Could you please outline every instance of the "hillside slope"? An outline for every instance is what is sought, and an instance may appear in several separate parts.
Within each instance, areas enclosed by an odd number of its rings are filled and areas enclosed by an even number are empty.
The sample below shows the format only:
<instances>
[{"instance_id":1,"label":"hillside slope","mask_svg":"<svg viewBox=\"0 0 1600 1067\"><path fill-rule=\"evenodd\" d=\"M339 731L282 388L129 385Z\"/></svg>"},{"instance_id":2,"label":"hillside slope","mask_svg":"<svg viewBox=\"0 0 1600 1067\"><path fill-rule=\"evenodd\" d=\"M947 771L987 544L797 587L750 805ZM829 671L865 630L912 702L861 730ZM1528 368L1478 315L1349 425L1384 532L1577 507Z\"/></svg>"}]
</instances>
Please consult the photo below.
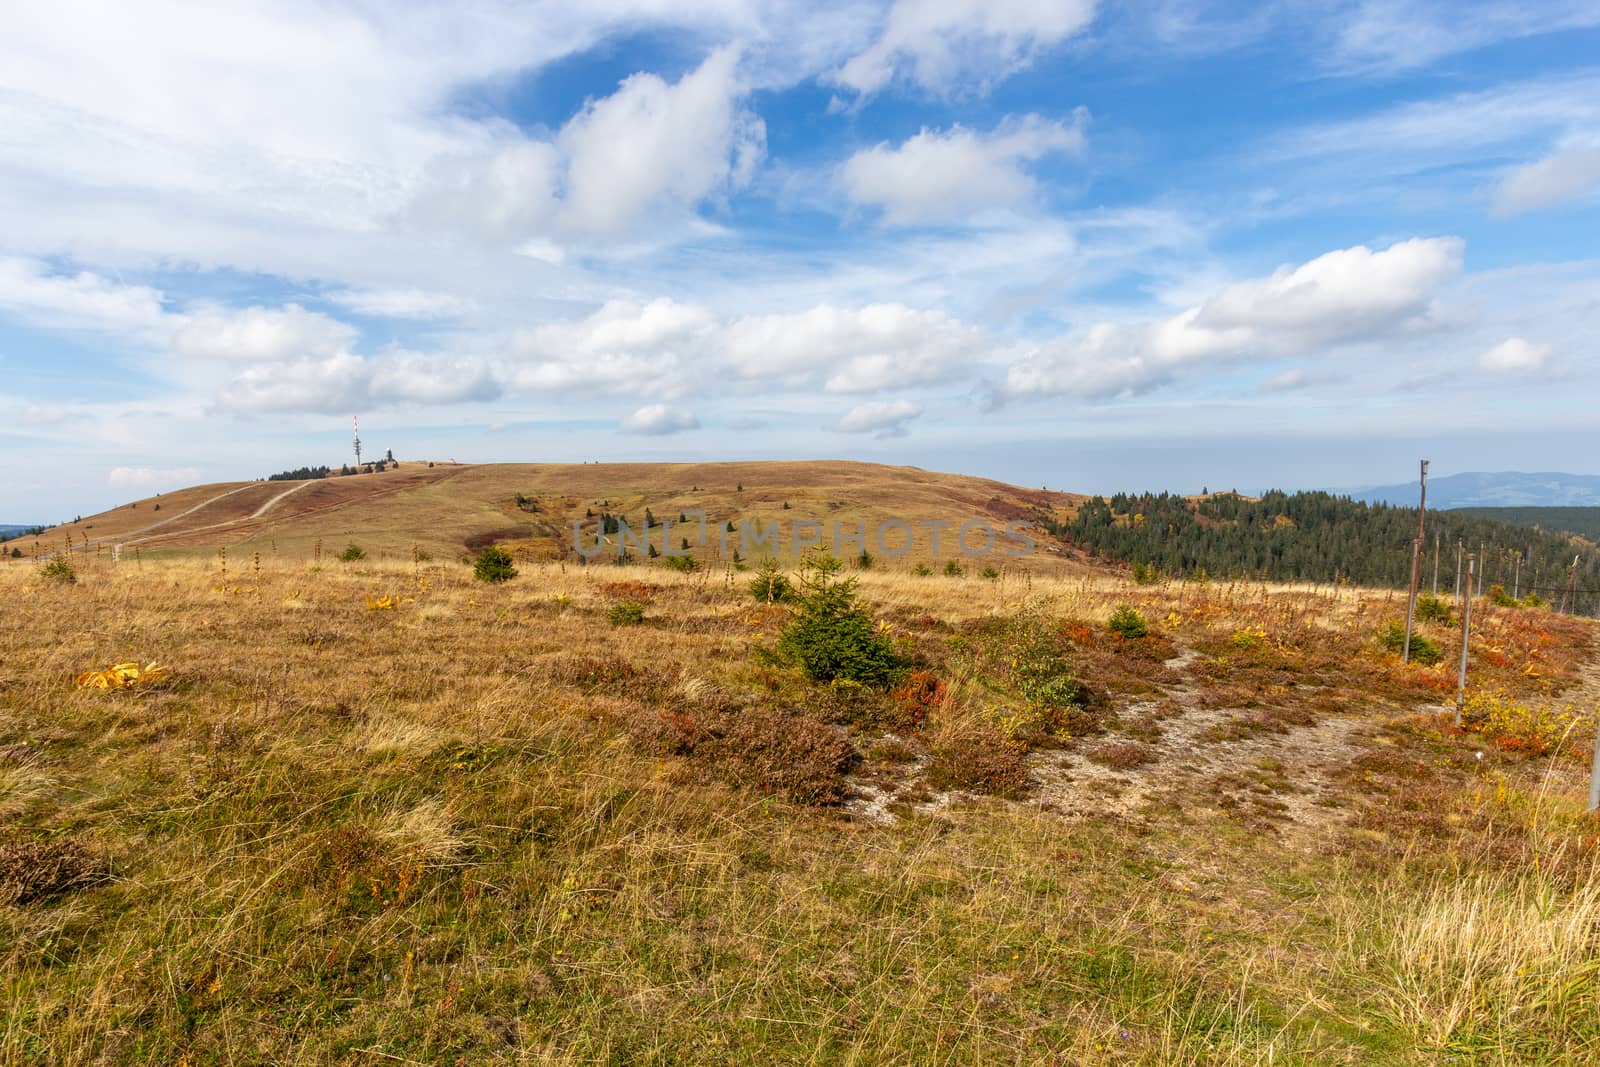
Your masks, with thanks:
<instances>
[{"instance_id":1,"label":"hillside slope","mask_svg":"<svg viewBox=\"0 0 1600 1067\"><path fill-rule=\"evenodd\" d=\"M39 539L41 551L58 550L70 537L75 549L138 551L141 556L215 551L313 557L318 549L333 555L354 542L371 556L410 558L414 549L442 559L456 558L497 542L524 558L575 558L572 523L581 524L586 551L594 552L601 515L619 516L638 532L648 508L656 523L651 543L659 552L667 548L659 524L671 522L670 547L678 551L687 536L693 554L706 562L746 547L745 556L769 552L741 545L737 529L720 545L729 523L776 535L785 557L810 533L830 544L837 523L848 555L858 551L849 538L864 525L872 554L893 557L912 530L907 562L957 556L953 541L962 523L985 522L997 532L993 560L1018 566L1022 560L1003 553L1022 546L1004 533L1008 522L1032 522L1040 542L1031 566L1057 566L1069 555L1045 535L1039 524L1069 518L1084 497L1022 488L980 478L853 461L680 464L408 464L380 473L297 482L217 483L135 502L46 531ZM968 535L971 549L981 549L987 537L977 527ZM698 522L678 523L700 510L706 513L704 544ZM614 533L601 550L601 558L613 558L617 547ZM934 524L944 524L938 553L934 551Z\"/></svg>"}]
</instances>

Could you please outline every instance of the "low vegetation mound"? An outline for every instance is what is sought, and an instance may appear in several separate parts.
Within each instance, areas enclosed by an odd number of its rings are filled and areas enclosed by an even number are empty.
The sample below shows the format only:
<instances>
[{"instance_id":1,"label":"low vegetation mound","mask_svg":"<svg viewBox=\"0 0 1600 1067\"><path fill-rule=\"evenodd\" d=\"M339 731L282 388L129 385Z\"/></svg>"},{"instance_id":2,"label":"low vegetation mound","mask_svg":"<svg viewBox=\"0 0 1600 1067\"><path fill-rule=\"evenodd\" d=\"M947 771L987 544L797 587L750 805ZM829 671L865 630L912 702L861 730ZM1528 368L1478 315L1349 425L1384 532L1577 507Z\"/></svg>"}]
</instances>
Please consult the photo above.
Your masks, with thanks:
<instances>
[{"instance_id":1,"label":"low vegetation mound","mask_svg":"<svg viewBox=\"0 0 1600 1067\"><path fill-rule=\"evenodd\" d=\"M100 866L79 842L69 837L32 837L13 832L0 833L0 905L11 904L26 905L44 902L101 880L103 876Z\"/></svg>"},{"instance_id":2,"label":"low vegetation mound","mask_svg":"<svg viewBox=\"0 0 1600 1067\"><path fill-rule=\"evenodd\" d=\"M362 564L313 567L309 553L181 560L74 552L77 584L39 581L39 562L0 563L0 931L0 1061L23 1063L931 1063L1590 1063L1600 1060L1600 1005L1593 988L1600 826L1584 809L1595 722L1594 622L1475 599L1465 716L1453 722L1460 629L1424 610L1415 627L1443 658L1402 665L1377 637L1404 604L1389 592L1092 575L918 576L910 559L783 572L794 597L752 597L741 571L524 560L514 582L479 582L457 539L428 561L405 540L360 537ZM538 488L541 509L619 507ZM782 508L746 470L742 499ZM300 500L353 477L304 486Z\"/></svg>"}]
</instances>

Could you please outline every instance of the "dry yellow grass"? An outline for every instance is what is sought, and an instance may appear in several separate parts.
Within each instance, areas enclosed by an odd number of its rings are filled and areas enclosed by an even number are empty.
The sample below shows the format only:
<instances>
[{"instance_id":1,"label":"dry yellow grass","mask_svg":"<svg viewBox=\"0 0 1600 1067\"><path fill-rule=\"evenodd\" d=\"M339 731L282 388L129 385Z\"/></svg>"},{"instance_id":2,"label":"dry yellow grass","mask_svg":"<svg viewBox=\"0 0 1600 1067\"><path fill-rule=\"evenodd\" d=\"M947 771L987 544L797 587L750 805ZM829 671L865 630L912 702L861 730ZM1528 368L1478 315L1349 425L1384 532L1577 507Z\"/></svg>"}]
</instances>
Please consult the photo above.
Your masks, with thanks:
<instances>
[{"instance_id":1,"label":"dry yellow grass","mask_svg":"<svg viewBox=\"0 0 1600 1067\"><path fill-rule=\"evenodd\" d=\"M328 559L354 540L376 560L410 560L415 547L438 559L456 559L497 538L528 560L571 553L571 522L605 510L628 517L636 531L648 506L660 520L675 522L680 513L704 510L712 543L730 520L780 526L789 542L796 522L815 522L829 541L836 522L847 537L866 522L869 551L879 555L872 532L886 519L912 524L914 538L903 557L903 566L933 558L931 522L947 522L939 556L951 556L950 543L961 523L981 519L1002 532L1011 520L1068 517L1082 496L1021 488L981 478L862 463L834 461L682 464L435 464L412 462L382 473L300 482L218 483L136 502L48 530L37 539L39 552L59 551L66 542L105 555L118 543L141 556L212 553L227 546L236 567L256 553L280 563L310 561L319 540ZM1059 551L1043 550L1026 559L1003 557L999 550L1015 543L1002 537L991 562L1014 569L1057 570L1069 565ZM674 549L685 534L697 539L698 531L677 527L672 535ZM901 534L893 531L884 536L890 551L899 551ZM718 553L700 548L696 556L712 563ZM517 507L519 493L538 511ZM21 543L26 554L35 552L34 538ZM982 543L977 530L971 534L974 549Z\"/></svg>"},{"instance_id":2,"label":"dry yellow grass","mask_svg":"<svg viewBox=\"0 0 1600 1067\"><path fill-rule=\"evenodd\" d=\"M1 565L0 815L25 844L69 843L111 876L67 880L0 907L0 1064L61 1063L1434 1063L1450 1052L1487 1061L1591 1062L1600 1051L1592 952L1592 825L1581 816L1582 778L1569 762L1500 751L1440 727L1432 677L1399 669L1369 639L1391 607L1380 592L1217 584L1138 587L1110 575L1007 572L994 580L858 571L863 598L921 668L948 682L949 703L892 747L880 744L890 697L814 685L767 655L789 609L752 600L745 571L528 564L505 586L479 584L454 560L332 562L316 570L280 554L255 571L219 561L79 558L76 585L42 582L32 564ZM944 730L987 729L1018 701L1020 637L1049 641L1089 692L1080 735L1029 739L1032 788L1020 800L938 794L920 777ZM795 804L768 761L773 751L815 752L806 732L673 748L685 735L744 723L827 731L865 753L846 784L861 795L838 807ZM1501 678L1525 699L1580 693L1589 629L1538 615L1560 642L1540 678ZM74 688L79 671L132 660L170 668L158 686L116 692ZM1135 739L1155 756L1135 768L1090 770L1089 748ZM1124 602L1146 614L1154 635L1142 643L1112 639L1103 623ZM622 599L643 603L642 625L613 627L606 615ZM1200 740L1210 722L1235 724L1235 739Z\"/></svg>"}]
</instances>

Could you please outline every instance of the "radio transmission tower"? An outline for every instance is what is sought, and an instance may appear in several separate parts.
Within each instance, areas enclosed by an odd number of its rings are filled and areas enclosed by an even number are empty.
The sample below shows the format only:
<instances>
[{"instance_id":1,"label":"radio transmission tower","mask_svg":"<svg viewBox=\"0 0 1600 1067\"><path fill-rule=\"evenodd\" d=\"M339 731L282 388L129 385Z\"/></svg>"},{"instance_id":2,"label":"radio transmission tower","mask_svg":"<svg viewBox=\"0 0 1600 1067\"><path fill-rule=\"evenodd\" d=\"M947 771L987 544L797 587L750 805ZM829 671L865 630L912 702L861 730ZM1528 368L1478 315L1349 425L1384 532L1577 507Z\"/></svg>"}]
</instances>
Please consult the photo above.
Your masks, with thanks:
<instances>
[{"instance_id":1,"label":"radio transmission tower","mask_svg":"<svg viewBox=\"0 0 1600 1067\"><path fill-rule=\"evenodd\" d=\"M357 471L361 469L361 442L359 437L358 416L353 416L353 445Z\"/></svg>"}]
</instances>

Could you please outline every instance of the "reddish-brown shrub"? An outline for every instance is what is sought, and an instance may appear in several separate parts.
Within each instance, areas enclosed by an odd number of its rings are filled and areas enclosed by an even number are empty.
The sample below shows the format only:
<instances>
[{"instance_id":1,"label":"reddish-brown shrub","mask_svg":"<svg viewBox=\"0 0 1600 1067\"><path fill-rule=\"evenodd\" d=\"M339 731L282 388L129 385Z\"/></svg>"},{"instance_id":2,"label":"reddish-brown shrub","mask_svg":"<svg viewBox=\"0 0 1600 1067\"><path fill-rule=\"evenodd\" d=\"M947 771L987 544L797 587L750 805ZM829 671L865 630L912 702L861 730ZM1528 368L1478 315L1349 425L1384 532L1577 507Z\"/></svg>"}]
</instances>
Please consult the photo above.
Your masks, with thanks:
<instances>
[{"instance_id":1,"label":"reddish-brown shrub","mask_svg":"<svg viewBox=\"0 0 1600 1067\"><path fill-rule=\"evenodd\" d=\"M623 601L634 601L644 604L653 602L654 594L661 592L665 587L661 585L632 579L599 583L598 587L602 593L616 600Z\"/></svg>"},{"instance_id":2,"label":"reddish-brown shrub","mask_svg":"<svg viewBox=\"0 0 1600 1067\"><path fill-rule=\"evenodd\" d=\"M857 750L840 731L802 712L712 705L701 709L657 711L638 715L629 725L630 734L639 746L659 754L683 756L730 784L750 786L783 795L801 804L826 805L841 803L847 795L845 776L861 759Z\"/></svg>"},{"instance_id":3,"label":"reddish-brown shrub","mask_svg":"<svg viewBox=\"0 0 1600 1067\"><path fill-rule=\"evenodd\" d=\"M1072 621L1063 624L1063 635L1072 643L1081 647L1091 646L1096 643L1097 630L1084 621Z\"/></svg>"},{"instance_id":4,"label":"reddish-brown shrub","mask_svg":"<svg viewBox=\"0 0 1600 1067\"><path fill-rule=\"evenodd\" d=\"M924 726L930 717L941 709L948 703L948 691L946 685L932 671L919 670L913 672L891 692L896 721L890 725L901 730L916 730Z\"/></svg>"}]
</instances>

